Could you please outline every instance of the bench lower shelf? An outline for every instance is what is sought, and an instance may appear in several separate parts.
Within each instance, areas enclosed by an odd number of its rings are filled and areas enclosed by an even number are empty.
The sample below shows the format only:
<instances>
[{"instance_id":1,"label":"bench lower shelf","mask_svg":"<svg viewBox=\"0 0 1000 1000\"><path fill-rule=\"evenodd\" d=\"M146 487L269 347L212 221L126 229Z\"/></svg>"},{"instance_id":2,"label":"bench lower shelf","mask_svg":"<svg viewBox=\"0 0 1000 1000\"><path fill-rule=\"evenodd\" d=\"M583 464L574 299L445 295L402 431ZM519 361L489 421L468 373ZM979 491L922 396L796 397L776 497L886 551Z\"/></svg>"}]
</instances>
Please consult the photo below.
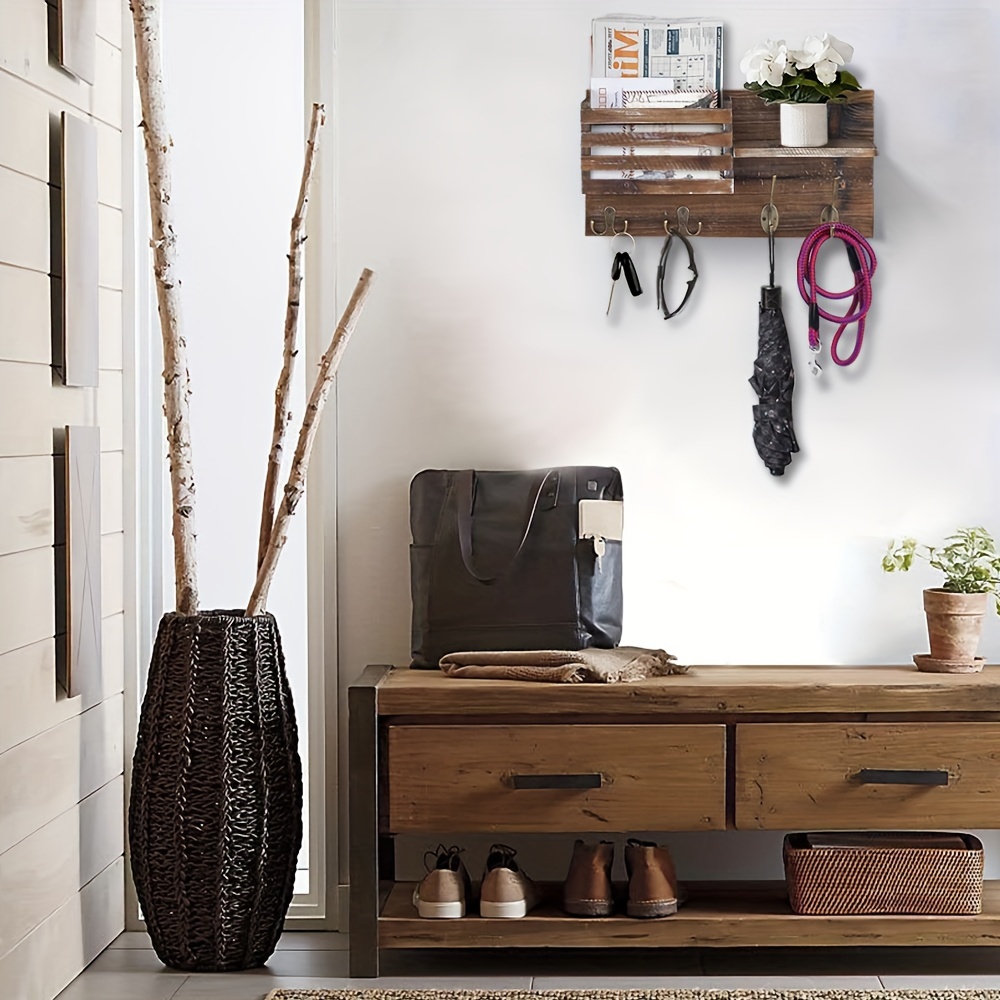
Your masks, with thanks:
<instances>
[{"instance_id":1,"label":"bench lower shelf","mask_svg":"<svg viewBox=\"0 0 1000 1000\"><path fill-rule=\"evenodd\" d=\"M394 883L390 887L378 920L379 948L607 947L611 948L809 946L1000 946L1000 881L985 883L983 913L964 916L886 915L864 916L800 916L791 912L783 882L704 883L687 885L690 897L675 916L647 921L620 915L603 918L582 918L565 915L558 906L560 884L542 884L543 902L521 919L486 919L473 913L461 919L420 919L411 901L415 883Z\"/></svg>"}]
</instances>

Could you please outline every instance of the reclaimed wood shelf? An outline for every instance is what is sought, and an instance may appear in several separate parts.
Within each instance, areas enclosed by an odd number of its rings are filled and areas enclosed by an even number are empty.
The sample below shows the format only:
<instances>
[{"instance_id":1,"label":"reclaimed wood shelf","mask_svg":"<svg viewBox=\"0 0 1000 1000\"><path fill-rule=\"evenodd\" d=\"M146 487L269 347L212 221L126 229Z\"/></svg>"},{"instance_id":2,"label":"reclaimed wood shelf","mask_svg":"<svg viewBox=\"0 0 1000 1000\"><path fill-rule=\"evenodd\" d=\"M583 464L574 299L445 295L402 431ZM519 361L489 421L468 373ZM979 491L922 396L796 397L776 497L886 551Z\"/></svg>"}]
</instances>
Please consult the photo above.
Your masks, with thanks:
<instances>
[{"instance_id":1,"label":"reclaimed wood shelf","mask_svg":"<svg viewBox=\"0 0 1000 1000\"><path fill-rule=\"evenodd\" d=\"M590 109L588 97L581 105L581 166L587 235L610 235L609 222L620 232L627 220L629 233L635 236L664 236L664 223L677 224L679 208L687 209L692 232L701 224L700 236L765 237L760 211L770 200L772 178L776 178L774 200L780 214L776 236L805 236L821 223L821 212L833 203L841 220L868 236L874 235L874 93L867 89L850 94L846 103L829 105L830 142L824 147L782 147L779 140L779 107L765 105L754 93L740 90L725 91L722 109ZM592 177L599 170L674 172L676 176L655 179ZM629 131L624 145L620 133L594 133L594 126L611 124L643 126L643 131ZM688 124L687 132L655 131L656 124ZM685 155L684 146L703 146L714 155ZM621 155L608 156L594 151L621 144ZM706 171L719 172L715 180L698 176Z\"/></svg>"},{"instance_id":2,"label":"reclaimed wood shelf","mask_svg":"<svg viewBox=\"0 0 1000 1000\"><path fill-rule=\"evenodd\" d=\"M976 916L904 915L851 916L802 916L791 912L784 882L744 882L685 884L691 896L673 916L645 921L621 914L599 918L569 917L559 908L560 883L540 884L544 901L521 919L481 919L474 910L462 919L438 920L420 918L411 900L415 883L394 883L378 919L378 946L386 949L495 947L500 940L505 947L600 947L604 948L862 946L995 946L1000 932L1000 881L985 882L983 912Z\"/></svg>"},{"instance_id":3,"label":"reclaimed wood shelf","mask_svg":"<svg viewBox=\"0 0 1000 1000\"><path fill-rule=\"evenodd\" d=\"M872 158L878 155L874 144L865 144L853 139L832 139L823 147L790 147L782 146L779 140L760 140L753 142L738 142L734 144L734 156L742 158L759 157L842 157L846 156Z\"/></svg>"}]
</instances>

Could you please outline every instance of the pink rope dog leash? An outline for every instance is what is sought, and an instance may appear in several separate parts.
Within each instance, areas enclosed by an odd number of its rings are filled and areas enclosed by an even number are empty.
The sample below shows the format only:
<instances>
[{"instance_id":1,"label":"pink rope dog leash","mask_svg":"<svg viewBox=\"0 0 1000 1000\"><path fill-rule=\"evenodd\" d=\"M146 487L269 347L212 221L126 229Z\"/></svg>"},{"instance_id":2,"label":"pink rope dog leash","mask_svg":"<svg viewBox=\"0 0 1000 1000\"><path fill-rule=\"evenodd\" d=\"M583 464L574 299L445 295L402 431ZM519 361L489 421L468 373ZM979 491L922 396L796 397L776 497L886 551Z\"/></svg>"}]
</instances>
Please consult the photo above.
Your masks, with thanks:
<instances>
[{"instance_id":1,"label":"pink rope dog leash","mask_svg":"<svg viewBox=\"0 0 1000 1000\"><path fill-rule=\"evenodd\" d=\"M830 357L837 365L848 366L856 360L860 353L864 337L866 317L872 302L871 279L878 265L873 249L864 237L855 229L842 222L819 225L804 241L798 257L797 269L798 289L809 307L809 349L815 354L809 368L815 376L822 371L817 359L822 346L819 335L820 318L840 324L830 344ZM816 267L820 249L829 240L836 238L844 243L856 284L852 288L842 292L832 292L819 286L816 280ZM819 306L818 297L834 300L844 299L851 295L851 304L846 315L835 315ZM838 352L839 341L848 326L857 323L854 346L851 354L844 359Z\"/></svg>"}]
</instances>

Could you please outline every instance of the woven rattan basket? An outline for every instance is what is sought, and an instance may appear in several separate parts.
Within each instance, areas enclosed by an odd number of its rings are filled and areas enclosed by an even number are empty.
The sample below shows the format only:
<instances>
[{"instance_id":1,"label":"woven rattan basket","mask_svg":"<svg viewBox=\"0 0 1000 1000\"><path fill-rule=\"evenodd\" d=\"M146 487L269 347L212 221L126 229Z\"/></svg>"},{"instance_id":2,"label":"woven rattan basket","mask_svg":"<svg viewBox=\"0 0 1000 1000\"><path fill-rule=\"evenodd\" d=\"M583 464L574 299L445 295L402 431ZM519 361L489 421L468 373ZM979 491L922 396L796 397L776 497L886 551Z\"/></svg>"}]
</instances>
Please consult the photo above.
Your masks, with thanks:
<instances>
[{"instance_id":1,"label":"woven rattan basket","mask_svg":"<svg viewBox=\"0 0 1000 1000\"><path fill-rule=\"evenodd\" d=\"M168 966L186 971L231 971L262 966L274 951L292 895L302 831L302 784L295 718L276 621L268 614L247 618L239 611L211 611L192 616L168 614L161 620L150 665L133 766L129 821L132 869L137 894L156 955Z\"/></svg>"},{"instance_id":2,"label":"woven rattan basket","mask_svg":"<svg viewBox=\"0 0 1000 1000\"><path fill-rule=\"evenodd\" d=\"M870 833L798 833L785 835L783 849L784 865L791 909L799 915L934 914L968 915L981 913L984 864L982 842L968 833L874 832Z\"/></svg>"}]
</instances>

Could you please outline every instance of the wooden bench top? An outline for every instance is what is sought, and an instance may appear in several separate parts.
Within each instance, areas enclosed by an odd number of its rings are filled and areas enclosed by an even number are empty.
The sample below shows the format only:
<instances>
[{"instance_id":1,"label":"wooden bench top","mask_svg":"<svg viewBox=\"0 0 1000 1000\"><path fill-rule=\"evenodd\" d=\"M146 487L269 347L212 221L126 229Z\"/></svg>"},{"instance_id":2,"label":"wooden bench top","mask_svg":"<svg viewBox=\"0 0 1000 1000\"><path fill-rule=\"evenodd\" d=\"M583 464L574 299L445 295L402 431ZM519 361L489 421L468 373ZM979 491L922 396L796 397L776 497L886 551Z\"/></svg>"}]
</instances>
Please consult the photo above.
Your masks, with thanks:
<instances>
[{"instance_id":1,"label":"wooden bench top","mask_svg":"<svg viewBox=\"0 0 1000 1000\"><path fill-rule=\"evenodd\" d=\"M450 716L615 714L630 715L689 713L728 716L747 714L863 714L956 713L982 715L1000 713L1000 666L987 666L981 673L958 675L920 673L915 666L836 666L694 665L688 673L625 684L567 684L450 678L437 670L391 668L377 683L377 710L379 715L446 715Z\"/></svg>"}]
</instances>

